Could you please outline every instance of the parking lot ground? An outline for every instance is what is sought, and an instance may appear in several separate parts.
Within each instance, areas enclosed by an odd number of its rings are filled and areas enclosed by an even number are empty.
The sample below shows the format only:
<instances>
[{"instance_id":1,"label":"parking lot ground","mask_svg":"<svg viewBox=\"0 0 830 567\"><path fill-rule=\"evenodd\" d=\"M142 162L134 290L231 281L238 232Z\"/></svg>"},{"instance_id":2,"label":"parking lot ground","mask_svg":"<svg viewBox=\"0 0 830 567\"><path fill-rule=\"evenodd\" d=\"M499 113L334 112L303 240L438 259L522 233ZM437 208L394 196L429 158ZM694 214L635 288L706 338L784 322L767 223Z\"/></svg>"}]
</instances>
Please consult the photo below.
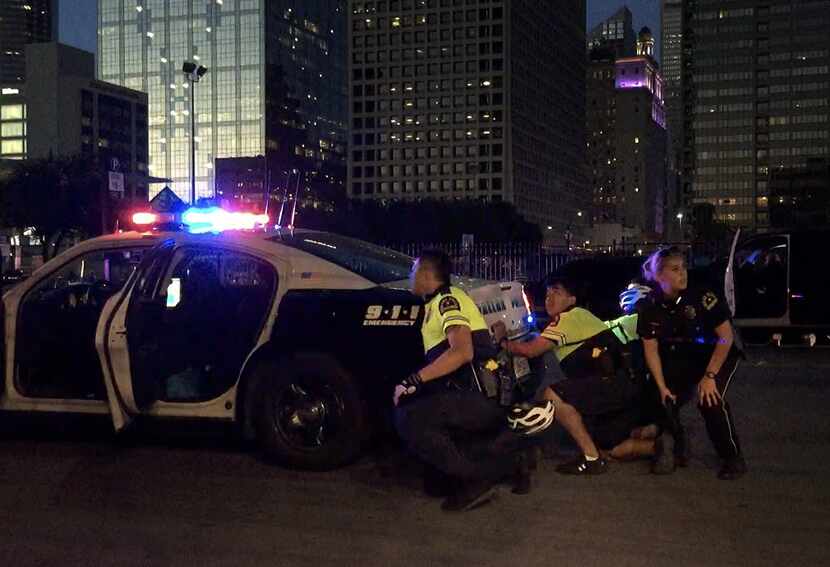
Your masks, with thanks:
<instances>
[{"instance_id":1,"label":"parking lot ground","mask_svg":"<svg viewBox=\"0 0 830 567\"><path fill-rule=\"evenodd\" d=\"M614 565L740 565L830 565L830 420L830 350L755 350L729 392L751 472L737 483L716 480L716 461L696 411L685 411L692 435L693 458L689 468L667 477L650 476L646 462L614 464L607 475L588 478L562 477L553 471L555 455L543 461L530 496L514 496L506 487L497 502L465 514L445 514L438 501L423 494L415 465L399 451L376 451L350 467L326 473L292 471L268 465L237 443L225 428L190 424L142 424L126 438L115 438L103 418L41 419L0 416L0 553L3 565L356 565Z\"/></svg>"}]
</instances>

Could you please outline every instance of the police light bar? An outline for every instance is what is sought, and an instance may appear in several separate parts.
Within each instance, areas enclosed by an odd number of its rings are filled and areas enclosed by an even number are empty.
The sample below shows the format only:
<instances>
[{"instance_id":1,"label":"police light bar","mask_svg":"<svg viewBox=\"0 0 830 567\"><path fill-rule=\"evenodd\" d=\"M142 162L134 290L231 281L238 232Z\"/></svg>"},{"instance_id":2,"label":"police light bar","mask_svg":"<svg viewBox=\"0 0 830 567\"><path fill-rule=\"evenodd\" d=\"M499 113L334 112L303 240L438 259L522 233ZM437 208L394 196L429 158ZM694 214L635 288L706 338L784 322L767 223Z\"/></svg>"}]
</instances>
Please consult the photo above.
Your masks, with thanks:
<instances>
[{"instance_id":1,"label":"police light bar","mask_svg":"<svg viewBox=\"0 0 830 567\"><path fill-rule=\"evenodd\" d=\"M187 231L195 234L216 233L231 230L248 230L265 227L269 221L268 215L243 212L232 212L216 207L201 208L193 207L182 213L181 221L186 227Z\"/></svg>"},{"instance_id":2,"label":"police light bar","mask_svg":"<svg viewBox=\"0 0 830 567\"><path fill-rule=\"evenodd\" d=\"M142 226L153 225L157 223L158 219L158 215L154 213L146 212L137 212L132 215L132 223L136 225Z\"/></svg>"},{"instance_id":3,"label":"police light bar","mask_svg":"<svg viewBox=\"0 0 830 567\"><path fill-rule=\"evenodd\" d=\"M174 215L170 213L159 213L147 211L140 211L132 214L131 219L133 225L143 228L151 228L156 227L162 224L170 223L174 223L176 219Z\"/></svg>"}]
</instances>

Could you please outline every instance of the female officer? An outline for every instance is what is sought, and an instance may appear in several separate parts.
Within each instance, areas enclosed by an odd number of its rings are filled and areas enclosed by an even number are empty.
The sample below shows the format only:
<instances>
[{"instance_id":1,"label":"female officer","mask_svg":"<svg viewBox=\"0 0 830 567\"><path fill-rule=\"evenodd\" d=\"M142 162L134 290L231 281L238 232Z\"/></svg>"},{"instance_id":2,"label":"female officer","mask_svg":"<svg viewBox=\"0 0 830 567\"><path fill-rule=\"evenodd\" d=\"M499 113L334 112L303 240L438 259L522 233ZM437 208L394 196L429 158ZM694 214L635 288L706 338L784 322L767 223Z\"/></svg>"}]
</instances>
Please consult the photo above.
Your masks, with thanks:
<instances>
[{"instance_id":1,"label":"female officer","mask_svg":"<svg viewBox=\"0 0 830 567\"><path fill-rule=\"evenodd\" d=\"M722 462L718 478L727 480L740 478L746 471L729 404L726 400L729 386L742 356L736 345L729 309L711 290L689 288L684 255L678 248L667 248L654 253L643 265L644 276L654 284L653 302L643 308L638 321L638 333L643 340L646 362L659 391L660 399L667 408L667 418L663 422L664 431L657 442L653 473L662 474L673 473L676 463L685 464L686 439L678 420L670 418L672 403L681 406L694 398L705 421L708 434Z\"/></svg>"}]
</instances>

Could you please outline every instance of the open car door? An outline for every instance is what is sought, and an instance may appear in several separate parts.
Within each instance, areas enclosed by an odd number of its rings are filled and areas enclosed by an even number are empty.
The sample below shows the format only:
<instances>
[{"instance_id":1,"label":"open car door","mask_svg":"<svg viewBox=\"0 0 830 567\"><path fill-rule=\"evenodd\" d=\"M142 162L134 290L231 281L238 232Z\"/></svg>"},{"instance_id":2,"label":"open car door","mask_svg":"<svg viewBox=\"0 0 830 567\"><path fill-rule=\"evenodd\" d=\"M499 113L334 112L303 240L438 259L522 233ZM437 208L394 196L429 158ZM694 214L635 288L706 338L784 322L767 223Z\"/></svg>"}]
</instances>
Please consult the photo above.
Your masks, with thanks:
<instances>
[{"instance_id":1,"label":"open car door","mask_svg":"<svg viewBox=\"0 0 830 567\"><path fill-rule=\"evenodd\" d=\"M158 328L152 329L153 313L163 311L164 305L155 305L158 301L157 289L171 260L176 241L169 239L159 244L146 254L138 268L122 291L111 298L104 307L96 333L96 348L101 361L110 410L115 430L120 431L129 424L134 416L142 411L158 399L158 393L152 383L133 382L134 369L131 364L136 360L153 360L152 353L131 353L130 344L146 344L140 339L148 333L158 332Z\"/></svg>"},{"instance_id":2,"label":"open car door","mask_svg":"<svg viewBox=\"0 0 830 567\"><path fill-rule=\"evenodd\" d=\"M736 311L735 284L734 270L736 250L742 231L738 228L733 239L728 260L724 281L724 294L732 316L734 318Z\"/></svg>"}]
</instances>

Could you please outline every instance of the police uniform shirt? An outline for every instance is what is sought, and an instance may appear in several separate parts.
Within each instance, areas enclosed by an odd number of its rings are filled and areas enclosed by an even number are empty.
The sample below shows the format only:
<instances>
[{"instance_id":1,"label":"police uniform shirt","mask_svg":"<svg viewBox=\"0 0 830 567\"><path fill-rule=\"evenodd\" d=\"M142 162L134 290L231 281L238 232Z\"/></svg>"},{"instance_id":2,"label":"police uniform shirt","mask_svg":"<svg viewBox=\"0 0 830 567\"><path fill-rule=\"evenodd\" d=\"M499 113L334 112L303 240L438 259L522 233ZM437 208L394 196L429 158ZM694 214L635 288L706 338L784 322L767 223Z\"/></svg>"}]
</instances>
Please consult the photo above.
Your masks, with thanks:
<instances>
[{"instance_id":1,"label":"police uniform shirt","mask_svg":"<svg viewBox=\"0 0 830 567\"><path fill-rule=\"evenodd\" d=\"M491 342L487 324L475 303L465 292L452 286L439 289L433 296L428 298L425 308L425 315L421 330L425 354L428 362L435 360L449 348L447 336L448 329L453 326L463 326L469 328L473 336L474 347L477 351L482 347L491 346Z\"/></svg>"},{"instance_id":2,"label":"police uniform shirt","mask_svg":"<svg viewBox=\"0 0 830 567\"><path fill-rule=\"evenodd\" d=\"M583 342L609 329L607 325L588 310L578 307L574 307L560 314L544 329L541 336L554 344L554 352L557 358L561 362L580 348Z\"/></svg>"},{"instance_id":3,"label":"police uniform shirt","mask_svg":"<svg viewBox=\"0 0 830 567\"><path fill-rule=\"evenodd\" d=\"M707 361L718 339L714 329L732 318L725 301L710 290L687 289L678 298L670 299L656 293L655 301L644 308L639 317L637 332L643 339L658 339L661 353L672 353Z\"/></svg>"}]
</instances>

